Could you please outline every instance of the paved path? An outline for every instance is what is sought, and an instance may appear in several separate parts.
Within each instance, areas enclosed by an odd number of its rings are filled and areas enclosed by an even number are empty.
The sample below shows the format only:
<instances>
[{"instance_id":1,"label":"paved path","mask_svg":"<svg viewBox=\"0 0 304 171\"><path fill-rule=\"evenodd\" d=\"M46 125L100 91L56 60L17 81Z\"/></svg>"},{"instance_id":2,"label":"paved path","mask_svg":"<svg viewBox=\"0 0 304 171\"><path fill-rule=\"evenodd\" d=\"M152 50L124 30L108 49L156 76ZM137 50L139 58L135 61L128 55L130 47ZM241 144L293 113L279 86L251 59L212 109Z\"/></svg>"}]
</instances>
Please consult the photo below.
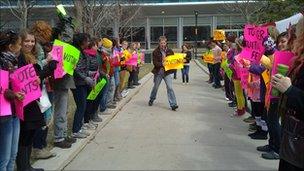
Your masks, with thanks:
<instances>
[{"instance_id":1,"label":"paved path","mask_svg":"<svg viewBox=\"0 0 304 171\"><path fill-rule=\"evenodd\" d=\"M182 85L180 79L180 72L178 72L178 80L174 80L174 87L180 109L176 112L169 110L166 91L164 82L162 82L155 104L151 107L147 106L148 99L152 86L152 78L142 89L117 115L77 156L65 169L70 170L181 170L275 170L278 165L278 161L267 161L260 158L260 153L254 149L259 145L264 145L267 141L252 140L247 136L248 132L248 125L243 122L241 118L231 118L230 114L234 111L228 107L222 90L216 90L206 83L207 77L195 63L191 63L190 76L190 85Z\"/></svg>"}]
</instances>

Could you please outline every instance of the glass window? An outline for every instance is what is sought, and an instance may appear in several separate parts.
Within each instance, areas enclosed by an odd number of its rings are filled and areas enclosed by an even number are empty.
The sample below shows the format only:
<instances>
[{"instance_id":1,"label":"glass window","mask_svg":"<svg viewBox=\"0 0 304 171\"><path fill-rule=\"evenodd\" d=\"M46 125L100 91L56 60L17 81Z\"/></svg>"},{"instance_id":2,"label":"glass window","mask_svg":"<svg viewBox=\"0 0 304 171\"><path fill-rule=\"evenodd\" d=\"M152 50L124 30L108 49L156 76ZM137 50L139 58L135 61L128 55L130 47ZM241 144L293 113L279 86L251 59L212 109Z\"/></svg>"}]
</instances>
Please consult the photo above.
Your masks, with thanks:
<instances>
[{"instance_id":1,"label":"glass window","mask_svg":"<svg viewBox=\"0 0 304 171\"><path fill-rule=\"evenodd\" d=\"M195 26L184 26L183 29L183 36L184 36L183 40L186 41L195 41ZM198 41L205 40L209 39L210 38L210 34L211 28L210 26L198 26Z\"/></svg>"},{"instance_id":2,"label":"glass window","mask_svg":"<svg viewBox=\"0 0 304 171\"><path fill-rule=\"evenodd\" d=\"M145 29L144 27L140 27L136 28L138 27L133 27L132 30L132 41L143 42L145 42Z\"/></svg>"},{"instance_id":3,"label":"glass window","mask_svg":"<svg viewBox=\"0 0 304 171\"><path fill-rule=\"evenodd\" d=\"M151 36L151 41L154 42L158 42L159 37L163 35L163 27L151 27L151 34L150 32Z\"/></svg>"},{"instance_id":4,"label":"glass window","mask_svg":"<svg viewBox=\"0 0 304 171\"><path fill-rule=\"evenodd\" d=\"M178 22L177 24L178 21L177 18L173 18L172 17L168 18L164 18L164 25L167 26L177 26Z\"/></svg>"},{"instance_id":5,"label":"glass window","mask_svg":"<svg viewBox=\"0 0 304 171\"><path fill-rule=\"evenodd\" d=\"M153 26L162 26L163 24L163 18L150 18L150 25Z\"/></svg>"},{"instance_id":6,"label":"glass window","mask_svg":"<svg viewBox=\"0 0 304 171\"><path fill-rule=\"evenodd\" d=\"M198 26L207 25L211 25L212 23L212 17L198 17L198 21L197 22ZM188 26L195 26L195 18L194 16L192 17L184 17L183 21L183 25Z\"/></svg>"},{"instance_id":7,"label":"glass window","mask_svg":"<svg viewBox=\"0 0 304 171\"><path fill-rule=\"evenodd\" d=\"M168 40L169 41L177 41L177 27L164 27L164 34Z\"/></svg>"}]
</instances>

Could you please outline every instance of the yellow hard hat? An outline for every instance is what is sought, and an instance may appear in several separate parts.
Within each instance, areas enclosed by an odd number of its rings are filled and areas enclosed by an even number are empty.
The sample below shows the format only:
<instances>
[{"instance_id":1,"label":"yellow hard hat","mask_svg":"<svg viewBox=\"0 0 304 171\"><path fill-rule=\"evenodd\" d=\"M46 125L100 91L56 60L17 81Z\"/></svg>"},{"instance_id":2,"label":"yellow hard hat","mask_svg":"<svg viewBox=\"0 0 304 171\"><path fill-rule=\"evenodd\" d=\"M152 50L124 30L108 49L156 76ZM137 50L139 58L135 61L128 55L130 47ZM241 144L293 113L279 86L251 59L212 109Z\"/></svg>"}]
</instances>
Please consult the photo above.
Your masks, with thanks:
<instances>
[{"instance_id":1,"label":"yellow hard hat","mask_svg":"<svg viewBox=\"0 0 304 171\"><path fill-rule=\"evenodd\" d=\"M108 49L111 48L112 48L113 44L112 41L107 38L102 38L102 46Z\"/></svg>"}]
</instances>

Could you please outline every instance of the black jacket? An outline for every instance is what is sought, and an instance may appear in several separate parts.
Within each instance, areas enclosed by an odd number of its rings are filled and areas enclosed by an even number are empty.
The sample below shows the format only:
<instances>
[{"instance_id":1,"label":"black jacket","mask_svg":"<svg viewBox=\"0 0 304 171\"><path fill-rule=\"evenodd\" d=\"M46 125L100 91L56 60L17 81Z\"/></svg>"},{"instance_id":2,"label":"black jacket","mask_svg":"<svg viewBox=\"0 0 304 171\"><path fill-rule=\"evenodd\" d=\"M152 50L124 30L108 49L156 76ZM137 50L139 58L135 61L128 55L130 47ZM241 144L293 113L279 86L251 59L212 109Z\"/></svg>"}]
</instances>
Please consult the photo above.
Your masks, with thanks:
<instances>
[{"instance_id":1,"label":"black jacket","mask_svg":"<svg viewBox=\"0 0 304 171\"><path fill-rule=\"evenodd\" d=\"M160 70L161 69L165 70L163 64L163 59L161 51L159 47L157 47L153 52L152 54L154 67L152 71L153 74L158 74ZM171 49L167 48L165 52L166 52L166 56L174 55L174 53ZM169 71L165 71L165 75L167 75L171 74L177 70L167 70Z\"/></svg>"}]
</instances>

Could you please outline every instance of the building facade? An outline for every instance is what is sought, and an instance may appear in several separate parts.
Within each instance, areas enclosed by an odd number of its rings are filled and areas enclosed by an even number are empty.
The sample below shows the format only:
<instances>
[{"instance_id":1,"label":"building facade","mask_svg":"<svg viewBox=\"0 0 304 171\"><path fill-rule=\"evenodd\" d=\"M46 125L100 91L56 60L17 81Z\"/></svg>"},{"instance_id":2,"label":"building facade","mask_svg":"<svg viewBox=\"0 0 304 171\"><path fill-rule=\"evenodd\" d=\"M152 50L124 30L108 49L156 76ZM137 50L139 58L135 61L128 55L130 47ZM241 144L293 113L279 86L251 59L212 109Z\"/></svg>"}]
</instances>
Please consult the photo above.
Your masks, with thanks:
<instances>
[{"instance_id":1,"label":"building facade","mask_svg":"<svg viewBox=\"0 0 304 171\"><path fill-rule=\"evenodd\" d=\"M197 27L197 40L200 42L204 40L209 40L213 35L213 30L218 29L224 29L228 33L232 33L238 36L238 35L242 34L242 28L246 22L243 16L236 12L230 12L234 10L227 9L226 3L236 3L235 1L203 0L143 0L139 3L142 11L139 18L131 24L129 29L135 29L127 39L130 41L139 41L147 49L153 48L157 45L159 36L167 36L170 47L175 48L180 48L183 43L188 43L192 44L196 41L195 30ZM39 20L45 20L54 25L57 21L55 10L55 7L52 3L52 1L45 0L41 0L33 8L29 16L29 24L34 21ZM2 6L0 10L1 12L1 20L2 29L11 28L16 28L20 25L14 16L10 12L8 7ZM71 10L73 6L72 0L62 0L62 2L66 7L66 8ZM113 29L108 29L108 34L113 34L114 24L113 22ZM195 16L195 10L198 13L197 20Z\"/></svg>"}]
</instances>

